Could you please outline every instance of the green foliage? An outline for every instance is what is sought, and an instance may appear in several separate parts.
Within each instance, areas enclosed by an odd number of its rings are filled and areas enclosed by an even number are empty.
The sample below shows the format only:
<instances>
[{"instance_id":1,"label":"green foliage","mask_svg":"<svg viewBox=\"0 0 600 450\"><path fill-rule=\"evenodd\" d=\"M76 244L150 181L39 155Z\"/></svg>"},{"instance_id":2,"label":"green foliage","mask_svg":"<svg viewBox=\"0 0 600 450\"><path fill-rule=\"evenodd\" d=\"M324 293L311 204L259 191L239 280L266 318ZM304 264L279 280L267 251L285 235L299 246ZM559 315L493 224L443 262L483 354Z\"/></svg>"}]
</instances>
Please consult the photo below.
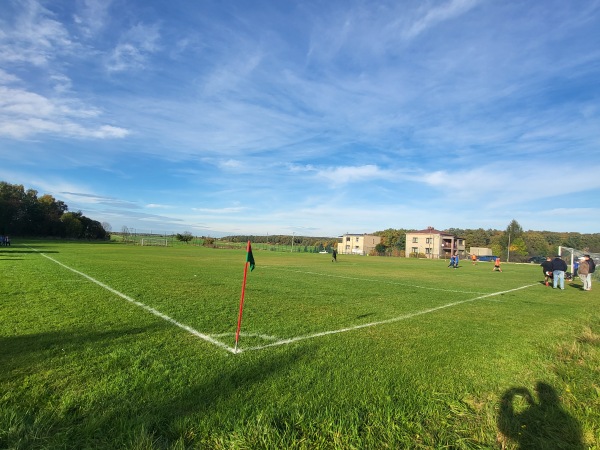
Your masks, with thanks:
<instances>
[{"instance_id":1,"label":"green foliage","mask_svg":"<svg viewBox=\"0 0 600 450\"><path fill-rule=\"evenodd\" d=\"M376 254L380 255L384 255L386 252L387 246L382 243L380 243L375 246L375 250Z\"/></svg>"},{"instance_id":2,"label":"green foliage","mask_svg":"<svg viewBox=\"0 0 600 450\"><path fill-rule=\"evenodd\" d=\"M182 234L178 233L176 235L176 239L181 242L188 243L194 239L194 236L189 232L187 231Z\"/></svg>"},{"instance_id":3,"label":"green foliage","mask_svg":"<svg viewBox=\"0 0 600 450\"><path fill-rule=\"evenodd\" d=\"M51 195L46 194L38 198L37 191L30 189L26 191L22 185L13 185L0 180L0 234L5 234L25 236L61 237L81 239L105 239L109 236L103 226L98 222L83 216L81 212L68 212L68 207L64 202L55 200Z\"/></svg>"},{"instance_id":4,"label":"green foliage","mask_svg":"<svg viewBox=\"0 0 600 450\"><path fill-rule=\"evenodd\" d=\"M597 389L600 363L600 299L596 291L583 293L575 286L560 292L541 286L539 266L503 264L503 273L491 272L489 263L449 270L444 261L344 256L334 265L329 254L255 252L256 268L248 278L240 354L235 355L210 344L130 301L140 302L196 330L232 346L246 249L222 250L182 245L168 248L40 241L1 249L0 308L0 448L134 448L157 449L198 448L238 449L435 448L595 448L600 446L600 396ZM543 381L555 395L550 408L541 411L538 385ZM250 347L271 344L278 339L291 339L287 344L251 351ZM516 392L523 396L513 398L514 411L502 402ZM111 287L112 292L82 276L82 272ZM352 331L306 336L360 326ZM38 252L80 272L72 272ZM533 404L520 401L530 392Z\"/></svg>"},{"instance_id":5,"label":"green foliage","mask_svg":"<svg viewBox=\"0 0 600 450\"><path fill-rule=\"evenodd\" d=\"M560 246L575 248L591 252L600 252L600 233L591 234L571 233L562 233L543 231L524 231L516 220L512 220L505 231L489 229L465 229L451 228L444 231L465 239L467 250L471 247L486 247L492 249L493 254L506 258L507 254L509 233L511 237L511 261L513 254L519 260L525 260L531 256L556 255ZM406 231L402 229L397 230L389 229L372 233L382 237L382 243L389 247L396 245L398 239L402 239L402 246L397 248L404 249ZM522 238L522 242L517 239ZM516 245L514 240L518 240Z\"/></svg>"},{"instance_id":6,"label":"green foliage","mask_svg":"<svg viewBox=\"0 0 600 450\"><path fill-rule=\"evenodd\" d=\"M518 237L513 241L511 241L510 250L510 262L525 262L528 256L527 247L523 238L524 237Z\"/></svg>"}]
</instances>

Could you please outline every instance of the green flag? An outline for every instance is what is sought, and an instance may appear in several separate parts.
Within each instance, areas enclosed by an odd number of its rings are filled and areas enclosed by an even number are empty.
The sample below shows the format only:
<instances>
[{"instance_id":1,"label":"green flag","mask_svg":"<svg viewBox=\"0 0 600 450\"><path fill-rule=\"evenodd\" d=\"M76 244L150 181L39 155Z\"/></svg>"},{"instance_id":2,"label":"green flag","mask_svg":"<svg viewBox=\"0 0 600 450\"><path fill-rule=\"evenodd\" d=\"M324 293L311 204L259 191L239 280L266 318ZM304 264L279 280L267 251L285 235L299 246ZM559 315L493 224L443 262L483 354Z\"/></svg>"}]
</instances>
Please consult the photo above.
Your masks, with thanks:
<instances>
[{"instance_id":1,"label":"green flag","mask_svg":"<svg viewBox=\"0 0 600 450\"><path fill-rule=\"evenodd\" d=\"M246 262L250 264L250 269L252 272L255 266L255 262L252 251L250 241L248 241L247 252L247 257Z\"/></svg>"}]
</instances>

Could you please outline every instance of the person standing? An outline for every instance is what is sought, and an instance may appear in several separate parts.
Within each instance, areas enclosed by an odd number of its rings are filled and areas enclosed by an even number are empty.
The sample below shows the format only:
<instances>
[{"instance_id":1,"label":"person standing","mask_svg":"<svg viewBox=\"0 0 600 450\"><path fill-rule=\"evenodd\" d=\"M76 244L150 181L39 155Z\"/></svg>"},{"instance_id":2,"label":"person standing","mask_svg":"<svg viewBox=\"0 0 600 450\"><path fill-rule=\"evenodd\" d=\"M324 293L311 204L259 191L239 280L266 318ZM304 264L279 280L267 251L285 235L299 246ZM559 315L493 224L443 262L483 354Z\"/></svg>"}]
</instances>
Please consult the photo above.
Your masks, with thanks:
<instances>
[{"instance_id":1,"label":"person standing","mask_svg":"<svg viewBox=\"0 0 600 450\"><path fill-rule=\"evenodd\" d=\"M332 262L337 262L337 252L334 248L332 251Z\"/></svg>"},{"instance_id":2,"label":"person standing","mask_svg":"<svg viewBox=\"0 0 600 450\"><path fill-rule=\"evenodd\" d=\"M578 276L582 280L583 284L582 289L585 291L589 291L591 282L591 274L589 273L590 265L583 256L578 258L579 260Z\"/></svg>"},{"instance_id":3,"label":"person standing","mask_svg":"<svg viewBox=\"0 0 600 450\"><path fill-rule=\"evenodd\" d=\"M474 254L472 254L471 257L472 261L472 265L477 265L477 256Z\"/></svg>"},{"instance_id":4,"label":"person standing","mask_svg":"<svg viewBox=\"0 0 600 450\"><path fill-rule=\"evenodd\" d=\"M564 284L565 272L567 269L567 265L565 261L561 259L560 255L558 255L552 260L553 283L553 288L556 289L558 285L562 291L564 289Z\"/></svg>"},{"instance_id":5,"label":"person standing","mask_svg":"<svg viewBox=\"0 0 600 450\"><path fill-rule=\"evenodd\" d=\"M493 271L497 271L502 272L501 266L501 262L499 256L494 262L494 266L492 270Z\"/></svg>"},{"instance_id":6,"label":"person standing","mask_svg":"<svg viewBox=\"0 0 600 450\"><path fill-rule=\"evenodd\" d=\"M585 254L584 257L589 266L589 289L587 290L591 290L592 284L592 275L595 271L595 266L596 268L595 262L590 256L589 254Z\"/></svg>"},{"instance_id":7,"label":"person standing","mask_svg":"<svg viewBox=\"0 0 600 450\"><path fill-rule=\"evenodd\" d=\"M549 286L549 281L551 277L552 279L552 258L548 256L545 261L540 264L543 270L544 276L544 282L546 286Z\"/></svg>"}]
</instances>

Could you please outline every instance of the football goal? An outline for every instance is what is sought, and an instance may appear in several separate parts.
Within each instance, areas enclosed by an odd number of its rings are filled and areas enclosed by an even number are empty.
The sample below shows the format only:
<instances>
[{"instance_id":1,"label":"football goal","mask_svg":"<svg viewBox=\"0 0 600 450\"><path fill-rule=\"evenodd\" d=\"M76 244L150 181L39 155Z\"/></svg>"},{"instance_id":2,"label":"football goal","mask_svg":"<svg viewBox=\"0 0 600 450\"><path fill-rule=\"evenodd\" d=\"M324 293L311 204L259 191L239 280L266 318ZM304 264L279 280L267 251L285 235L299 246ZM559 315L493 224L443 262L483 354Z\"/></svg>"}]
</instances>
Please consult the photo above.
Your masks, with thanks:
<instances>
[{"instance_id":1,"label":"football goal","mask_svg":"<svg viewBox=\"0 0 600 450\"><path fill-rule=\"evenodd\" d=\"M587 254L590 255L590 258L593 259L597 266L600 264L600 253L593 253L585 251L562 246L559 246L559 256L563 257L570 265L572 270L574 263L578 258ZM600 279L600 271L595 271L593 274L593 278Z\"/></svg>"},{"instance_id":2,"label":"football goal","mask_svg":"<svg viewBox=\"0 0 600 450\"><path fill-rule=\"evenodd\" d=\"M164 238L142 238L140 242L141 242L141 246L168 246L168 239Z\"/></svg>"}]
</instances>

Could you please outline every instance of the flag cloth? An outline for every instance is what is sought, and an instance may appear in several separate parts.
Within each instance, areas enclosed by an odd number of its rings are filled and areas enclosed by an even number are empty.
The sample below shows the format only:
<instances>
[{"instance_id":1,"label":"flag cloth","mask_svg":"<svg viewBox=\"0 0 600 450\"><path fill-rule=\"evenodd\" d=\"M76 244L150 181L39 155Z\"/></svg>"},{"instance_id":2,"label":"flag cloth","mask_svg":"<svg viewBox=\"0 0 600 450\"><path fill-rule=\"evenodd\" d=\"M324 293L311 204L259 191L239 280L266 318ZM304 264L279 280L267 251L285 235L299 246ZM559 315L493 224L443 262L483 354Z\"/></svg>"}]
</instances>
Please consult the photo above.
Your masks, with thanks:
<instances>
[{"instance_id":1,"label":"flag cloth","mask_svg":"<svg viewBox=\"0 0 600 450\"><path fill-rule=\"evenodd\" d=\"M252 251L250 242L248 242L247 253L247 257L246 262L250 264L250 269L252 272L255 266L255 262Z\"/></svg>"}]
</instances>

